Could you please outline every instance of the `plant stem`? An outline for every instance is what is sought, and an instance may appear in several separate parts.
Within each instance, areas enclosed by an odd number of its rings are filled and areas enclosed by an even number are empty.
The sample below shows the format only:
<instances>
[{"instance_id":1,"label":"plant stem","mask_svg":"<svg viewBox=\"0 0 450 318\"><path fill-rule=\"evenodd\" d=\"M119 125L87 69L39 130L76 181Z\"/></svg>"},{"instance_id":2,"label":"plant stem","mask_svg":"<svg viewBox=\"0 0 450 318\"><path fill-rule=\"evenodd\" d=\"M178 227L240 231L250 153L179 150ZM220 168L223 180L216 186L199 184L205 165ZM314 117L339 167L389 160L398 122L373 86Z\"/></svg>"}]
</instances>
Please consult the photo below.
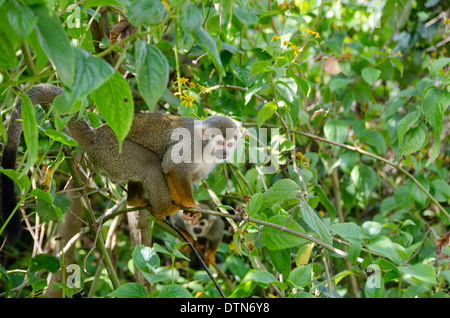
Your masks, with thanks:
<instances>
[{"instance_id":1,"label":"plant stem","mask_svg":"<svg viewBox=\"0 0 450 318\"><path fill-rule=\"evenodd\" d=\"M119 288L120 284L118 277L115 271L110 257L106 249L102 233L101 232L101 228L98 228L97 239L96 244L99 251L103 258L103 261L109 273L114 288ZM93 211L88 203L88 199L85 195L81 201L81 202L86 213L86 217L91 228L95 222L95 217ZM69 161L67 165L72 176L75 187L79 188L81 185L81 181L78 174L73 167L73 159L67 158L65 159Z\"/></svg>"}]
</instances>

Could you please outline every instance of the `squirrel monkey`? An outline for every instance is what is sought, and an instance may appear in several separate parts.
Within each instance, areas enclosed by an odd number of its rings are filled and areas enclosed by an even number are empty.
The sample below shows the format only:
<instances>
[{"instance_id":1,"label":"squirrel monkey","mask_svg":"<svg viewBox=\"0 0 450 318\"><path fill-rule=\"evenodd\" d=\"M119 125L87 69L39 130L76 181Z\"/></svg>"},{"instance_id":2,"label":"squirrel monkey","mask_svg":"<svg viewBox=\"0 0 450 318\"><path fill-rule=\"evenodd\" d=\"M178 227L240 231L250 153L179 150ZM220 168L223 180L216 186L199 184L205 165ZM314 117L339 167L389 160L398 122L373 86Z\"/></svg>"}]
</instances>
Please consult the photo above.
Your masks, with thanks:
<instances>
[{"instance_id":1,"label":"squirrel monkey","mask_svg":"<svg viewBox=\"0 0 450 318\"><path fill-rule=\"evenodd\" d=\"M173 224L181 230L195 247L198 250L204 250L204 259L206 264L210 265L215 263L215 256L223 237L223 233L225 226L224 222L219 216L208 214L202 214L198 221L194 220L189 220L183 211L179 211L170 217Z\"/></svg>"},{"instance_id":2,"label":"squirrel monkey","mask_svg":"<svg viewBox=\"0 0 450 318\"><path fill-rule=\"evenodd\" d=\"M128 204L140 207L151 206L150 212L157 218L161 219L184 208L197 208L192 195L192 183L208 175L218 162L222 162L233 153L239 135L236 124L226 116L212 116L202 121L192 118L156 113L144 113L135 115L130 132L122 144L122 151L120 152L116 135L106 123L94 130L84 118L77 120L74 115L66 125L69 135L77 141L79 145L86 153L98 172L109 177L115 182L128 181ZM14 169L22 129L21 116L21 101L19 101L13 111L7 133L7 140L2 157L2 168L7 169ZM0 172L1 194L1 206L3 221L7 220L16 205L13 180ZM48 84L38 84L25 91L33 104L52 103L54 98L65 92L59 87ZM14 245L20 235L21 223L19 215L16 212L6 227L7 241ZM186 160L189 154L196 155L197 161ZM232 133L225 135L226 129L231 129ZM178 130L178 134L173 132Z\"/></svg>"}]
</instances>

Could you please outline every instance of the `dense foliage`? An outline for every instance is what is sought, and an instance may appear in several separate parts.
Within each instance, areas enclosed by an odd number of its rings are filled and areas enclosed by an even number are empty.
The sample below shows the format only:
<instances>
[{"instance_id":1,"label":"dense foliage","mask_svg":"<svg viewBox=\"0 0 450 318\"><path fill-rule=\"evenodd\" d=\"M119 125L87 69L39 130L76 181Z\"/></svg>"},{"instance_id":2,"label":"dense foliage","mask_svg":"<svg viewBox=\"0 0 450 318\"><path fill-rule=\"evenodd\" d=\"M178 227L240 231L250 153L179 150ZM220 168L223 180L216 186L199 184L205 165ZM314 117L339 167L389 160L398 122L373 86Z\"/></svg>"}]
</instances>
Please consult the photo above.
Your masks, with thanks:
<instances>
[{"instance_id":1,"label":"dense foliage","mask_svg":"<svg viewBox=\"0 0 450 318\"><path fill-rule=\"evenodd\" d=\"M186 254L175 233L151 218L138 226L149 240L134 241L131 226L125 204L126 191L95 172L76 144L64 131L67 115L81 110L95 128L105 122L112 127L120 142L126 137L134 111L149 110L202 118L211 114L226 114L241 123L241 146L231 162L218 166L207 179L197 183L195 200L209 203L228 222L224 237L211 270L226 297L383 297L448 297L450 274L446 233L450 222L450 174L449 119L450 89L448 48L450 22L446 0L343 1L316 0L272 1L83 0L70 5L69 1L1 0L0 5L0 82L2 121L0 128L2 143L16 97L39 81L61 84L67 94L48 108L24 102L22 107L24 131L16 170L1 170L17 182L18 212L24 216L26 229L16 246L2 245L0 253L0 294L4 297L81 296L104 297L221 297L218 290L192 253ZM126 96L127 103L116 102ZM67 226L70 219L78 225Z\"/></svg>"}]
</instances>

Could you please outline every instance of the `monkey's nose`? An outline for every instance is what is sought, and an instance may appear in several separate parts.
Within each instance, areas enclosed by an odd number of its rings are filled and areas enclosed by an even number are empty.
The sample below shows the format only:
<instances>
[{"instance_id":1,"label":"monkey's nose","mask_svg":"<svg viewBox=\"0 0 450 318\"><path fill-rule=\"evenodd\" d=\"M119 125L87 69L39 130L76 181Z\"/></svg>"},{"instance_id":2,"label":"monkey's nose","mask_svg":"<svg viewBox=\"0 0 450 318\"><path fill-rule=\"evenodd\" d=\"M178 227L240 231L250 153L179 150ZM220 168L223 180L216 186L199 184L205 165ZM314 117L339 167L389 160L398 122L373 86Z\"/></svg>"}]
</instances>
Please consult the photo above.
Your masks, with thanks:
<instances>
[{"instance_id":1,"label":"monkey's nose","mask_svg":"<svg viewBox=\"0 0 450 318\"><path fill-rule=\"evenodd\" d=\"M194 226L193 231L195 234L200 234L202 232L202 228L200 227L195 227Z\"/></svg>"}]
</instances>

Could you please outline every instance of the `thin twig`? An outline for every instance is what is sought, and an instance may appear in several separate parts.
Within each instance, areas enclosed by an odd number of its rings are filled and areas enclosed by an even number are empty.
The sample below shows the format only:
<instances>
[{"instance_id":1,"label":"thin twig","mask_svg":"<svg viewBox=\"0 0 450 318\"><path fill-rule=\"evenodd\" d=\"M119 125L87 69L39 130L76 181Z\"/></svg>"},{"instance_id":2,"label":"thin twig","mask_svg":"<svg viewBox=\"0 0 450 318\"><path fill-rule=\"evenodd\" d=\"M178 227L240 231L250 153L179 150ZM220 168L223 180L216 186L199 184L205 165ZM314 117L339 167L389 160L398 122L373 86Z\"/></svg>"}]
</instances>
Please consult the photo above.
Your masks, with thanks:
<instances>
[{"instance_id":1,"label":"thin twig","mask_svg":"<svg viewBox=\"0 0 450 318\"><path fill-rule=\"evenodd\" d=\"M180 230L174 225L168 221L164 219L164 223L171 227L172 229L178 233L189 246L199 260L206 271L212 280L216 287L219 292L223 298L227 298L226 297L222 290L220 286L215 279L205 263L195 248L192 244Z\"/></svg>"}]
</instances>

